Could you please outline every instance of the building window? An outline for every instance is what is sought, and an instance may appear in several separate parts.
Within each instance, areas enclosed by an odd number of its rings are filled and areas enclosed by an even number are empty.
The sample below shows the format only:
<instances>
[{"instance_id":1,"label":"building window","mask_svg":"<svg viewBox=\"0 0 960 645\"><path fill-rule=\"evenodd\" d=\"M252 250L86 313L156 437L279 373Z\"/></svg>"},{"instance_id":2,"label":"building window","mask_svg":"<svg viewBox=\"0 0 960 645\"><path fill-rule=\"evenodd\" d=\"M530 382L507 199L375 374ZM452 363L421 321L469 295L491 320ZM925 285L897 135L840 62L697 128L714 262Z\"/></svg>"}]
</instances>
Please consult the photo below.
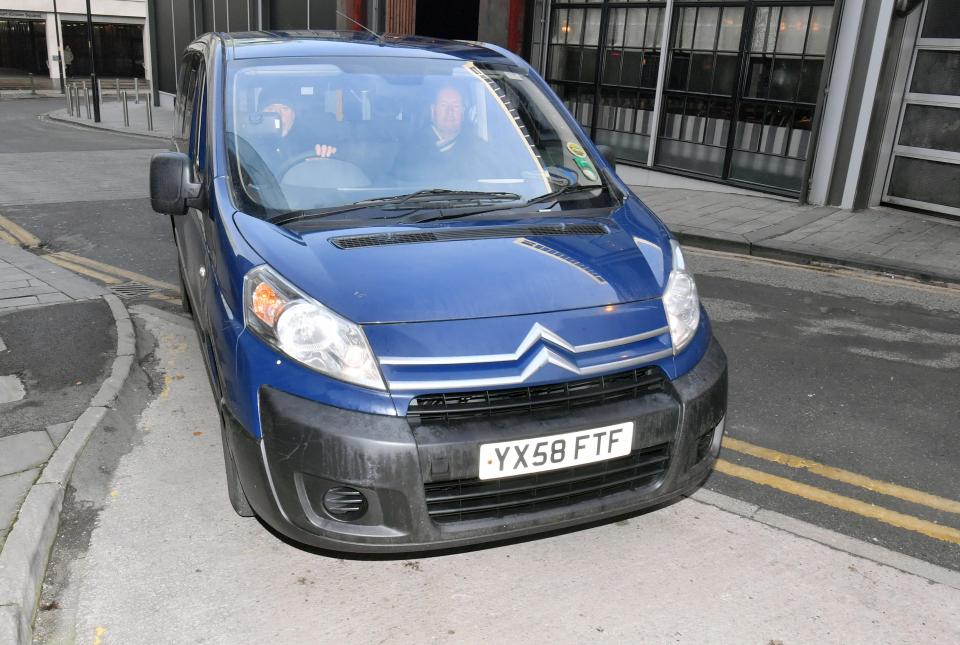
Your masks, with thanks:
<instances>
[{"instance_id":1,"label":"building window","mask_svg":"<svg viewBox=\"0 0 960 645\"><path fill-rule=\"evenodd\" d=\"M716 7L689 6L677 7L673 23L671 53L664 95L665 99L657 156L657 164L719 178L723 176L725 155L729 140L737 83L739 54L744 8L737 6Z\"/></svg>"},{"instance_id":2,"label":"building window","mask_svg":"<svg viewBox=\"0 0 960 645\"><path fill-rule=\"evenodd\" d=\"M757 185L778 188L790 192L799 192L809 144L833 11L831 6L759 6L754 8L752 27L748 45L745 86L738 110L733 153L730 162L729 178Z\"/></svg>"},{"instance_id":3,"label":"building window","mask_svg":"<svg viewBox=\"0 0 960 645\"><path fill-rule=\"evenodd\" d=\"M48 74L45 23L41 21L6 19L0 17L0 67L5 73L20 74L25 75L29 73L38 74Z\"/></svg>"},{"instance_id":4,"label":"building window","mask_svg":"<svg viewBox=\"0 0 960 645\"><path fill-rule=\"evenodd\" d=\"M592 124L594 107L598 90L596 80L602 7L596 6L569 6L557 5L554 9L549 43L547 79L571 112L588 129Z\"/></svg>"},{"instance_id":5,"label":"building window","mask_svg":"<svg viewBox=\"0 0 960 645\"><path fill-rule=\"evenodd\" d=\"M799 194L810 141L834 12L832 0L811 0L802 4L795 0L674 0L670 22L665 24L667 2L631 0L596 0L592 2L552 2L546 78L576 118L587 128L596 142L612 145L621 160L644 163L649 159L663 32L670 30L653 166L667 170L792 195Z\"/></svg>"}]
</instances>

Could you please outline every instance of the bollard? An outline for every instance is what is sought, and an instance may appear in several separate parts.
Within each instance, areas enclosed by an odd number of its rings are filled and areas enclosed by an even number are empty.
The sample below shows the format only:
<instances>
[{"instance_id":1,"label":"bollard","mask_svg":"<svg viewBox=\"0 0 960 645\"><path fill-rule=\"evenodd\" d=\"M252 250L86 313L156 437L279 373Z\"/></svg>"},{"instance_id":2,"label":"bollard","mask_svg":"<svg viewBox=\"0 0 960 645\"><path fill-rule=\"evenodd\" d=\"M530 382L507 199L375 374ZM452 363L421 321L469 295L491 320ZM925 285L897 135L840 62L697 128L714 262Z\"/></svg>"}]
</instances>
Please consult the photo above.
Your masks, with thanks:
<instances>
[{"instance_id":1,"label":"bollard","mask_svg":"<svg viewBox=\"0 0 960 645\"><path fill-rule=\"evenodd\" d=\"M120 79L116 77L115 81L117 100L119 101L121 98Z\"/></svg>"},{"instance_id":2,"label":"bollard","mask_svg":"<svg viewBox=\"0 0 960 645\"><path fill-rule=\"evenodd\" d=\"M85 82L83 86L86 108L86 119L92 119L92 86L88 88Z\"/></svg>"},{"instance_id":3,"label":"bollard","mask_svg":"<svg viewBox=\"0 0 960 645\"><path fill-rule=\"evenodd\" d=\"M135 104L139 105L140 99L139 78L135 76L134 81Z\"/></svg>"},{"instance_id":4,"label":"bollard","mask_svg":"<svg viewBox=\"0 0 960 645\"><path fill-rule=\"evenodd\" d=\"M65 96L67 103L67 112L69 116L74 116L73 108L72 89L69 83L66 87L67 91Z\"/></svg>"},{"instance_id":5,"label":"bollard","mask_svg":"<svg viewBox=\"0 0 960 645\"><path fill-rule=\"evenodd\" d=\"M124 127L129 127L129 114L127 100L127 94L124 90L121 94L120 99L122 102L122 108Z\"/></svg>"},{"instance_id":6,"label":"bollard","mask_svg":"<svg viewBox=\"0 0 960 645\"><path fill-rule=\"evenodd\" d=\"M146 106L147 126L148 131L153 131L153 120L152 109L153 99L152 92L150 92L147 97L145 101Z\"/></svg>"},{"instance_id":7,"label":"bollard","mask_svg":"<svg viewBox=\"0 0 960 645\"><path fill-rule=\"evenodd\" d=\"M36 95L35 78L33 73L30 73L29 75L31 91L31 95Z\"/></svg>"}]
</instances>

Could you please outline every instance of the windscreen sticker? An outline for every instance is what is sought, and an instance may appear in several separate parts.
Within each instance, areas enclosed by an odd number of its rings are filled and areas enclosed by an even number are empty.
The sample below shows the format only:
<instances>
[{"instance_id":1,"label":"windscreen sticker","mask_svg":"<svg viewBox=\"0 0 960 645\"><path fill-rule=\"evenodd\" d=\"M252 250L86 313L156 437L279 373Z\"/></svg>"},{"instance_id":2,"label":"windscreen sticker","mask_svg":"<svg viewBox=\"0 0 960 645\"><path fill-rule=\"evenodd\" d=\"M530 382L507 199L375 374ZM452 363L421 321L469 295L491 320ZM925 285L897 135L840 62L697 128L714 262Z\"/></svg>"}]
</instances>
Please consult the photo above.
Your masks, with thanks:
<instances>
[{"instance_id":1,"label":"windscreen sticker","mask_svg":"<svg viewBox=\"0 0 960 645\"><path fill-rule=\"evenodd\" d=\"M575 142L567 142L567 148L572 155L576 158L581 159L585 159L587 155L583 147L579 143Z\"/></svg>"},{"instance_id":2,"label":"windscreen sticker","mask_svg":"<svg viewBox=\"0 0 960 645\"><path fill-rule=\"evenodd\" d=\"M598 179L598 175L590 162L585 159L575 157L574 160L582 173L588 180L595 181Z\"/></svg>"}]
</instances>

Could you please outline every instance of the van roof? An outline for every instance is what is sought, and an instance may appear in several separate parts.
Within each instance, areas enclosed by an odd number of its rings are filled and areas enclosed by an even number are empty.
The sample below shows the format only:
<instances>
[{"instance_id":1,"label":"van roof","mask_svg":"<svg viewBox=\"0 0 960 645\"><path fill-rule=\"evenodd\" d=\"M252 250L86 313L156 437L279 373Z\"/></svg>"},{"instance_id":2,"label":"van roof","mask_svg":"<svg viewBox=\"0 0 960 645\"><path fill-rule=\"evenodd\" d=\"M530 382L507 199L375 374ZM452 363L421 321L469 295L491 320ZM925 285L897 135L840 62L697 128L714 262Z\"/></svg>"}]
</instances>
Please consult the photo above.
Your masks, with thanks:
<instances>
[{"instance_id":1,"label":"van roof","mask_svg":"<svg viewBox=\"0 0 960 645\"><path fill-rule=\"evenodd\" d=\"M357 56L446 58L464 60L497 60L516 63L517 59L513 54L497 46L477 42L444 40L417 36L384 35L379 38L364 31L335 31L299 30L295 31L265 31L224 33L218 34L222 39L231 58L240 59L324 56Z\"/></svg>"}]
</instances>

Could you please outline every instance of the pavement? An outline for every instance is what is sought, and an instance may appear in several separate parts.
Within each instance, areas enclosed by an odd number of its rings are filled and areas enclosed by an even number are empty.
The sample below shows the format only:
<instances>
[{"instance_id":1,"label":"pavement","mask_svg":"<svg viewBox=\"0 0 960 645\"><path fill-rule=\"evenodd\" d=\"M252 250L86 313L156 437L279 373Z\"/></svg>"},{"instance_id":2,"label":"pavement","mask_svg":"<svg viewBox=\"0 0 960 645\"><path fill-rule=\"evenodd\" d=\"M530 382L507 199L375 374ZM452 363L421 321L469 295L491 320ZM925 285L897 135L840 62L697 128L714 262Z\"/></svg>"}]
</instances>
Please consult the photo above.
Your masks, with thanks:
<instances>
[{"instance_id":1,"label":"pavement","mask_svg":"<svg viewBox=\"0 0 960 645\"><path fill-rule=\"evenodd\" d=\"M843 210L831 207L800 206L795 202L772 197L731 194L716 192L632 186L635 192L685 244L802 263L828 263L932 281L960 284L960 220L882 206L858 211Z\"/></svg>"},{"instance_id":2,"label":"pavement","mask_svg":"<svg viewBox=\"0 0 960 645\"><path fill-rule=\"evenodd\" d=\"M122 302L103 288L17 246L0 241L0 643L28 642L46 565L57 530L64 493L78 457L90 435L111 409L132 365L134 339L132 323ZM43 359L50 351L58 358L55 362Z\"/></svg>"},{"instance_id":3,"label":"pavement","mask_svg":"<svg viewBox=\"0 0 960 645\"><path fill-rule=\"evenodd\" d=\"M81 126L128 134L134 134L168 140L172 132L174 117L173 109L153 107L152 111L153 129L149 130L149 124L145 97L138 103L128 94L128 125L124 125L122 105L118 100L104 100L101 105L101 122L97 123L86 117L85 107L81 105L80 114L70 115L66 107L50 112L48 118Z\"/></svg>"}]
</instances>

